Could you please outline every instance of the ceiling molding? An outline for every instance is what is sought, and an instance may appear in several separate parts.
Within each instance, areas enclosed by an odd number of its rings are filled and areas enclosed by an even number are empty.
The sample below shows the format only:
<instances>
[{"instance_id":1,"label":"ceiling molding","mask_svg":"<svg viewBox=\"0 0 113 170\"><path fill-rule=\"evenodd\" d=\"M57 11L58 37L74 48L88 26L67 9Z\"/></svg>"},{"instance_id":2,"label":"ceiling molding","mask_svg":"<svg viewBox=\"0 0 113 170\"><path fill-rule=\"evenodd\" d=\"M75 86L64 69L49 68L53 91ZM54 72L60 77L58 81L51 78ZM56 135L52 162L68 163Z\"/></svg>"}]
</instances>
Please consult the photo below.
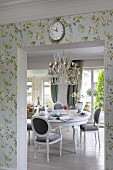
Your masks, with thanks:
<instances>
[{"instance_id":1,"label":"ceiling molding","mask_svg":"<svg viewBox=\"0 0 113 170\"><path fill-rule=\"evenodd\" d=\"M4 2L3 0L2 4L0 1L0 8L11 8L25 6L32 5L33 3L33 5L42 3L46 3L55 1L57 0L42 0L44 1L40 0L10 0L12 1Z\"/></svg>"},{"instance_id":2,"label":"ceiling molding","mask_svg":"<svg viewBox=\"0 0 113 170\"><path fill-rule=\"evenodd\" d=\"M57 0L42 0L44 1L38 0L28 0L14 1L14 0L7 3L0 3L0 24L4 24L11 23L27 21L54 17L60 16L64 16L78 14L84 13L95 12L100 11L113 9L113 1L111 0L97 0L93 1L87 0L80 0L82 1L77 0L75 4L75 0L61 0L63 1Z\"/></svg>"}]
</instances>

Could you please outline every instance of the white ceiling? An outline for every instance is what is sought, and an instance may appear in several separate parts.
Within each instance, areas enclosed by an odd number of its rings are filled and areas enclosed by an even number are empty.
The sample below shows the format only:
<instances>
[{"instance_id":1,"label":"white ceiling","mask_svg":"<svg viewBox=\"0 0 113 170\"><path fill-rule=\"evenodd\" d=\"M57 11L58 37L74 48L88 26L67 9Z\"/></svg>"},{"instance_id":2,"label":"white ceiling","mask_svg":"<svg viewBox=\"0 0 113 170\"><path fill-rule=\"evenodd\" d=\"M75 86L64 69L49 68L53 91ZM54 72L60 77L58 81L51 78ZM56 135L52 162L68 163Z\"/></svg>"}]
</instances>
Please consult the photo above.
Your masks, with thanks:
<instances>
[{"instance_id":1,"label":"white ceiling","mask_svg":"<svg viewBox=\"0 0 113 170\"><path fill-rule=\"evenodd\" d=\"M100 11L104 10L113 9L113 0L90 0L0 0L0 24L2 24L26 21L32 20L58 16L62 16L78 14L91 12Z\"/></svg>"},{"instance_id":2,"label":"white ceiling","mask_svg":"<svg viewBox=\"0 0 113 170\"><path fill-rule=\"evenodd\" d=\"M93 57L95 58L99 56L103 58L104 46L100 46L96 47L83 47L82 49L80 48L66 49L64 50L68 53L70 53L72 59L78 59L78 60L82 58L83 59L90 59L88 58ZM33 59L38 58L40 60L43 58L48 57L49 60L52 56L53 59L54 54L58 52L59 51L64 51L60 49L61 50L55 50L41 51L37 51L28 53L28 59Z\"/></svg>"},{"instance_id":3,"label":"white ceiling","mask_svg":"<svg viewBox=\"0 0 113 170\"><path fill-rule=\"evenodd\" d=\"M81 42L83 43L79 42L72 43L60 44L55 44L43 46L42 44L42 46L26 47L22 48L26 51L27 51L28 55L28 60L32 60L36 58L37 60L37 57L40 62L44 57L47 61L47 59L51 60L49 59L53 58L55 52L56 53L58 51L64 50L71 53L71 58L74 59L89 59L91 56L95 58L96 57L100 56L101 57L103 56L104 48L104 41L95 41L91 42Z\"/></svg>"}]
</instances>

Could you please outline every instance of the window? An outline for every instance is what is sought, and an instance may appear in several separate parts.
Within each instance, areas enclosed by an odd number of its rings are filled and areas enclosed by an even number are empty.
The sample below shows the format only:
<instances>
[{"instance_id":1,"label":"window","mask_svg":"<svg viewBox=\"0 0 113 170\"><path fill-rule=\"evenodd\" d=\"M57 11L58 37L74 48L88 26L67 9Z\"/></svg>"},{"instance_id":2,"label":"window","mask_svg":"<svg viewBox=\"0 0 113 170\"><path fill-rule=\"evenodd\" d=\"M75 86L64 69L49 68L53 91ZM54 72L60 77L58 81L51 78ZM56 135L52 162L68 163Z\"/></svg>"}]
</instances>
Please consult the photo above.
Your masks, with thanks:
<instances>
[{"instance_id":1,"label":"window","mask_svg":"<svg viewBox=\"0 0 113 170\"><path fill-rule=\"evenodd\" d=\"M97 92L96 90L98 78L99 70L104 69L102 68L88 68L90 69L86 68L88 69L83 69L83 73L82 86L82 93L84 97L84 106L87 106L88 108L91 112L92 113L94 113L95 107L95 96ZM102 115L101 118L101 122L104 122L104 114L100 114Z\"/></svg>"},{"instance_id":2,"label":"window","mask_svg":"<svg viewBox=\"0 0 113 170\"><path fill-rule=\"evenodd\" d=\"M28 79L27 84L27 103L32 103L32 79Z\"/></svg>"},{"instance_id":3,"label":"window","mask_svg":"<svg viewBox=\"0 0 113 170\"><path fill-rule=\"evenodd\" d=\"M53 106L53 103L51 97L51 86L48 81L43 81L43 99L44 105L49 106Z\"/></svg>"}]
</instances>

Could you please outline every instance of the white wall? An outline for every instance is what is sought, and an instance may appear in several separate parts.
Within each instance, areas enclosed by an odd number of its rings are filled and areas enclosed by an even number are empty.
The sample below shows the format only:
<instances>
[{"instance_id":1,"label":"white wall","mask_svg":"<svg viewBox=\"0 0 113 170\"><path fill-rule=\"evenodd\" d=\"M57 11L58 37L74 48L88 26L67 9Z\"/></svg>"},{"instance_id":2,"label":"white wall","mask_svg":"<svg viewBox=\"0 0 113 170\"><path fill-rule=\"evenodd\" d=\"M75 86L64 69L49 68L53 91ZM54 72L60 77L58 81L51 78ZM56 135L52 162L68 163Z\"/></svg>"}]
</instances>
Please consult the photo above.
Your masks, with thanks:
<instances>
[{"instance_id":1,"label":"white wall","mask_svg":"<svg viewBox=\"0 0 113 170\"><path fill-rule=\"evenodd\" d=\"M37 105L37 97L40 97L40 102L42 106L43 102L43 82L44 78L36 77L34 76L30 79L32 79L32 103L35 105ZM28 77L29 79L29 76Z\"/></svg>"},{"instance_id":2,"label":"white wall","mask_svg":"<svg viewBox=\"0 0 113 170\"><path fill-rule=\"evenodd\" d=\"M103 67L104 65L104 59L95 59L91 60L83 60L83 67L99 67L97 66Z\"/></svg>"}]
</instances>

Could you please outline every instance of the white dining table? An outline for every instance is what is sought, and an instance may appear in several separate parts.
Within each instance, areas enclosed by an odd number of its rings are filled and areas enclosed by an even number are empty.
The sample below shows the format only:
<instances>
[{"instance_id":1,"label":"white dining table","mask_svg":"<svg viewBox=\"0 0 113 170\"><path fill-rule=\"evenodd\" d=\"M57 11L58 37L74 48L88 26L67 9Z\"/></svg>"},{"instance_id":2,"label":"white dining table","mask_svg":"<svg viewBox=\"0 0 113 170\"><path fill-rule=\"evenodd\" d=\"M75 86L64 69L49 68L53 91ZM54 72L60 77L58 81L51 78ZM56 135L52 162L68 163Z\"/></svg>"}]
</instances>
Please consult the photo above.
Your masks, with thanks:
<instances>
[{"instance_id":1,"label":"white dining table","mask_svg":"<svg viewBox=\"0 0 113 170\"><path fill-rule=\"evenodd\" d=\"M72 127L73 131L73 135L74 149L76 154L76 145L78 138L78 127L83 124L86 124L91 115L91 113L86 111L84 111L82 112L86 114L82 115L80 114L82 113L78 113L77 110L54 110L50 113L46 112L45 113L43 116L47 118L51 115L53 115L55 113L60 112L60 114L59 119L61 120L56 119L59 117L55 117L53 116L51 120L49 120L51 127L52 128L58 127L59 126L64 127L68 126L66 127ZM39 113L35 113L35 115L40 115L41 117L40 113L43 113L41 112ZM76 138L75 136L75 130L77 130Z\"/></svg>"},{"instance_id":2,"label":"white dining table","mask_svg":"<svg viewBox=\"0 0 113 170\"><path fill-rule=\"evenodd\" d=\"M60 110L61 113L60 120L57 120L54 116L52 120L49 120L50 124L52 128L59 126L63 127L67 126L70 127L70 125L73 129L73 139L75 152L76 154L76 145L78 136L77 134L75 138L75 129L78 130L78 127L83 124L86 124L91 115L91 113L86 111L84 111L82 112L86 114L82 115L80 114L82 113L77 113L77 110ZM56 113L56 110L55 111ZM59 110L58 111L59 113ZM77 133L78 135L78 132Z\"/></svg>"}]
</instances>

